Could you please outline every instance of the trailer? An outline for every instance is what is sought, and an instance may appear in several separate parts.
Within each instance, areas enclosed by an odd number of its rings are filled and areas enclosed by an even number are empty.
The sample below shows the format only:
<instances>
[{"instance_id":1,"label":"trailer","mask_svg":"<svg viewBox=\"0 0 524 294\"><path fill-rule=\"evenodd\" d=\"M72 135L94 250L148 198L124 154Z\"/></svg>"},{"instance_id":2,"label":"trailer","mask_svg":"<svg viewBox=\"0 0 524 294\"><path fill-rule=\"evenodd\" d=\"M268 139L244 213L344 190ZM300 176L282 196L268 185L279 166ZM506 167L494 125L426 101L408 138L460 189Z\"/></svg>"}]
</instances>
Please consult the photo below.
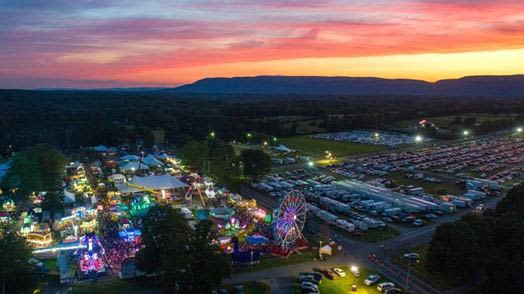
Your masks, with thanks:
<instances>
[{"instance_id":1,"label":"trailer","mask_svg":"<svg viewBox=\"0 0 524 294\"><path fill-rule=\"evenodd\" d=\"M347 221L342 219L338 219L335 224L338 227L350 233L355 231L355 225Z\"/></svg>"}]
</instances>

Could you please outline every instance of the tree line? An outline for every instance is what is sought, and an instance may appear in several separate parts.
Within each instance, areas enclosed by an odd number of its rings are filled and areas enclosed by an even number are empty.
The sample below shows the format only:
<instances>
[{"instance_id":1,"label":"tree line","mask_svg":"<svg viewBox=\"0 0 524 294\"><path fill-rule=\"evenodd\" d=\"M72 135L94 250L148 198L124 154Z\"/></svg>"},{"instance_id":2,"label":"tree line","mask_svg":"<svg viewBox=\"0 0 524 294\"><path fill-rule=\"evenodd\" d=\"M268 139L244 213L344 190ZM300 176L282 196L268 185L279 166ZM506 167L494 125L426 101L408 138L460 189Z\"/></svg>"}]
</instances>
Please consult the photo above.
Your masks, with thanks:
<instances>
[{"instance_id":1,"label":"tree line","mask_svg":"<svg viewBox=\"0 0 524 294\"><path fill-rule=\"evenodd\" d=\"M429 270L441 276L454 285L461 283L468 283L472 286L470 292L475 293L522 293L524 286L524 182L510 190L505 198L501 200L495 210L489 210L482 214L470 214L466 215L456 222L442 224L438 227L432 240L426 259L426 265Z\"/></svg>"},{"instance_id":2,"label":"tree line","mask_svg":"<svg viewBox=\"0 0 524 294\"><path fill-rule=\"evenodd\" d=\"M329 131L345 130L353 128L379 128L390 125L394 121L442 115L453 115L467 112L486 113L524 113L524 101L517 99L460 98L442 97L369 97L279 95L275 96L243 95L188 95L157 91L135 92L101 91L44 91L0 90L0 107L10 110L0 113L0 155L6 156L25 147L41 143L46 143L57 146L60 150L74 150L82 146L133 144L140 142L149 148L154 142L153 132L160 129L165 133L164 143L179 145L185 134L197 140L204 140L213 129L223 141L245 141L245 132L257 132L272 136L288 136L296 134L296 128L279 120L278 116L306 116L322 120L322 126ZM335 119L329 114L341 114L346 115Z\"/></svg>"}]
</instances>

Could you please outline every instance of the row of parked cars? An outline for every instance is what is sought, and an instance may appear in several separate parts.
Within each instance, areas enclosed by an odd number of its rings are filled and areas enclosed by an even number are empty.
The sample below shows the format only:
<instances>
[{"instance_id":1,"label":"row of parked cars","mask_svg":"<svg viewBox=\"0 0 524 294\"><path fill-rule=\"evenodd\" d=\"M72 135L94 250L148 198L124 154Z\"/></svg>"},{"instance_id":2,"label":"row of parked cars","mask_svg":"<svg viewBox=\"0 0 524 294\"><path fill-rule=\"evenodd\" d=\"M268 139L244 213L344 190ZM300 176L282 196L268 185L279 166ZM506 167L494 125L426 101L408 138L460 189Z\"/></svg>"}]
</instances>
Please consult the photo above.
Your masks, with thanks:
<instances>
[{"instance_id":1,"label":"row of parked cars","mask_svg":"<svg viewBox=\"0 0 524 294\"><path fill-rule=\"evenodd\" d=\"M410 135L400 133L388 132L376 132L365 130L355 130L351 131L342 132L334 133L329 133L312 135L311 137L319 139L341 141L346 141L366 144L383 145L392 147L401 145L406 144L411 144L415 142L415 138Z\"/></svg>"},{"instance_id":2,"label":"row of parked cars","mask_svg":"<svg viewBox=\"0 0 524 294\"><path fill-rule=\"evenodd\" d=\"M420 149L422 150L391 153L378 158L373 158L373 164L383 164L397 168L401 167L416 170L431 170L435 172L455 173L464 170L491 171L499 165L513 165L524 161L524 139L505 136L492 136L487 138L449 145Z\"/></svg>"},{"instance_id":3,"label":"row of parked cars","mask_svg":"<svg viewBox=\"0 0 524 294\"><path fill-rule=\"evenodd\" d=\"M314 268L312 272L303 272L299 274L298 279L300 286L301 292L305 294L313 294L320 293L319 287L323 279L335 280L339 278L343 278L347 276L347 274L343 269L336 267L330 269L326 268L322 269L318 268ZM379 274L371 274L363 281L363 285L370 286L376 285L376 289L382 293L391 294L400 294L404 292L392 282L380 282L381 278ZM358 268L351 269L351 274L356 277L361 277ZM352 284L352 290L356 292L357 286Z\"/></svg>"}]
</instances>

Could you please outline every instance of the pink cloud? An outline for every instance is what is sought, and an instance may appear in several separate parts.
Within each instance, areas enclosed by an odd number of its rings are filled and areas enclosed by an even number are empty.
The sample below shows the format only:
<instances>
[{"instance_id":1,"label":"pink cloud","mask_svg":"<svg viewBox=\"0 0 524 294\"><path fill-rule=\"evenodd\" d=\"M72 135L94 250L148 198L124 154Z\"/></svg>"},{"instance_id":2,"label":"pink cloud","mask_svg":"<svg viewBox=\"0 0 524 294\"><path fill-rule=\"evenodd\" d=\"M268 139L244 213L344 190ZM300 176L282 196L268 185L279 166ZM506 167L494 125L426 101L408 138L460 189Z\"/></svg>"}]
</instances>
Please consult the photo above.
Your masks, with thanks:
<instances>
[{"instance_id":1,"label":"pink cloud","mask_svg":"<svg viewBox=\"0 0 524 294\"><path fill-rule=\"evenodd\" d=\"M32 10L33 19L23 23L11 14L8 22L0 20L0 76L0 86L8 86L6 76L26 77L33 80L116 80L120 77L166 68L182 68L239 62L249 62L306 58L379 56L385 55L454 52L524 48L524 3L520 1L507 1L495 3L491 1L430 1L402 0L393 2L358 2L346 6L342 2L294 1L271 1L232 1L225 4L219 1L188 5L188 14L196 7L207 8L199 12L198 17L127 16L91 18L86 16L68 17L68 12L82 9L69 7L67 13L62 14L56 11L59 7L52 6L54 18L49 16L48 7L44 15ZM222 18L215 15L225 11L238 17Z\"/></svg>"}]
</instances>

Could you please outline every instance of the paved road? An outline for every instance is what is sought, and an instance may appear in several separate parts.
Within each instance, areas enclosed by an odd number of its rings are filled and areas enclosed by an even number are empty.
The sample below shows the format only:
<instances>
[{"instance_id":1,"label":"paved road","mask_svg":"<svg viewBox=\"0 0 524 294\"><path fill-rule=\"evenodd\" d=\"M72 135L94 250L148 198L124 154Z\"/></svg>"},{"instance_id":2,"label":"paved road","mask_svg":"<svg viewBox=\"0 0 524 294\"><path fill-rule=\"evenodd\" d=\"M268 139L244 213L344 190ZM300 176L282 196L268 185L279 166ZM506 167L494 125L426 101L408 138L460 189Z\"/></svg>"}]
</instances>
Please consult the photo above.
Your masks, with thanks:
<instances>
[{"instance_id":1,"label":"paved road","mask_svg":"<svg viewBox=\"0 0 524 294\"><path fill-rule=\"evenodd\" d=\"M442 223L456 221L463 215L472 211L468 209L451 215L442 216L434 222L419 228L408 229L402 226L403 233L397 237L383 242L367 243L353 240L346 236L334 233L330 234L338 243L342 245L347 256L339 255L332 257L327 261L315 261L249 273L245 273L236 275L225 283L235 283L253 280L263 280L270 284L273 293L293 293L293 285L299 272L309 271L314 267L326 267L344 264L358 264L379 272L390 280L403 287L407 286L407 271L391 262L391 256L396 256L404 250L410 248L430 242L436 227ZM242 195L256 199L260 206L272 209L278 206L278 201L248 187L244 187L240 190ZM412 275L409 280L409 287L413 293L441 293L422 280ZM307 220L307 227L314 232L324 231L326 227L320 220L315 218ZM503 197L491 198L484 202L486 208L494 208ZM378 262L371 261L368 256L374 253L378 258Z\"/></svg>"}]
</instances>

